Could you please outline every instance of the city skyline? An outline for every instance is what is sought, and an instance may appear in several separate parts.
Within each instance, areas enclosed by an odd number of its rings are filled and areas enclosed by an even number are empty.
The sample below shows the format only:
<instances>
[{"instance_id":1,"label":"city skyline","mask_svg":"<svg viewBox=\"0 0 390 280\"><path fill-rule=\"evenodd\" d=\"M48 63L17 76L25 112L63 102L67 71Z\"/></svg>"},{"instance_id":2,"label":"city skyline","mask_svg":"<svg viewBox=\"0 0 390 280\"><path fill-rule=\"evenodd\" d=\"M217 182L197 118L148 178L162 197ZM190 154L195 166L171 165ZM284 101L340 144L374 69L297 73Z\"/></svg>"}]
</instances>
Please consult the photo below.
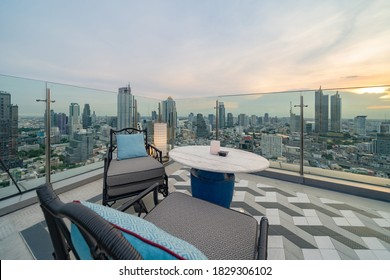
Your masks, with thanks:
<instances>
[{"instance_id":1,"label":"city skyline","mask_svg":"<svg viewBox=\"0 0 390 280\"><path fill-rule=\"evenodd\" d=\"M0 69L1 74L51 81L113 92L120 86L130 81L137 95L151 97L163 100L171 96L176 100L182 98L317 88L321 85L325 88L335 88L389 84L390 36L388 29L388 20L390 13L390 1L371 1L367 0L347 1L236 1L120 1L67 1L66 5L60 1L17 1L5 0L0 2L0 14L3 20L0 29L1 46ZM366 103L369 108L390 107L389 90L375 96L382 104Z\"/></svg>"}]
</instances>

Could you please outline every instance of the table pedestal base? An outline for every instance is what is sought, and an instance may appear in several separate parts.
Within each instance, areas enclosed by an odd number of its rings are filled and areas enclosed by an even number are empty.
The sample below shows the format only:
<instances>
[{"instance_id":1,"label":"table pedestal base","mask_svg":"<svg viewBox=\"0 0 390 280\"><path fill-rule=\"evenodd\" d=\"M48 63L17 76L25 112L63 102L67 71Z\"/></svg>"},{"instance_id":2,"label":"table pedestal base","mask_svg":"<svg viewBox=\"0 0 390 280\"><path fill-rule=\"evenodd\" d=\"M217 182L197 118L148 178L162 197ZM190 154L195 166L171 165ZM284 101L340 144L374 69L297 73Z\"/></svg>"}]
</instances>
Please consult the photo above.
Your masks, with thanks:
<instances>
[{"instance_id":1,"label":"table pedestal base","mask_svg":"<svg viewBox=\"0 0 390 280\"><path fill-rule=\"evenodd\" d=\"M193 168L191 170L191 186L192 196L196 197L224 207L229 208L233 197L235 177L233 173L219 173L201 170Z\"/></svg>"}]
</instances>

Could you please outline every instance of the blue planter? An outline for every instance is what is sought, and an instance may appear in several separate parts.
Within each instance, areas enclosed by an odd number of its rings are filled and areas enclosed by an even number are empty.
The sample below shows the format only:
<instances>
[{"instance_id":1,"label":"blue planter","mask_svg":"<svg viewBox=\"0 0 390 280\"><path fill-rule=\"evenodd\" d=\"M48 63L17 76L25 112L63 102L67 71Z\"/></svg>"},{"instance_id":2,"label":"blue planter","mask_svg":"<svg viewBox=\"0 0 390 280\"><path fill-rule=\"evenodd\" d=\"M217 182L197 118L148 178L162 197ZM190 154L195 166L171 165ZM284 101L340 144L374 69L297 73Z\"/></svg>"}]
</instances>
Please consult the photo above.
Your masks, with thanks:
<instances>
[{"instance_id":1,"label":"blue planter","mask_svg":"<svg viewBox=\"0 0 390 280\"><path fill-rule=\"evenodd\" d=\"M234 189L235 176L231 173L219 173L201 170L192 168L191 171L191 188L193 196L227 208L229 208L232 200Z\"/></svg>"}]
</instances>

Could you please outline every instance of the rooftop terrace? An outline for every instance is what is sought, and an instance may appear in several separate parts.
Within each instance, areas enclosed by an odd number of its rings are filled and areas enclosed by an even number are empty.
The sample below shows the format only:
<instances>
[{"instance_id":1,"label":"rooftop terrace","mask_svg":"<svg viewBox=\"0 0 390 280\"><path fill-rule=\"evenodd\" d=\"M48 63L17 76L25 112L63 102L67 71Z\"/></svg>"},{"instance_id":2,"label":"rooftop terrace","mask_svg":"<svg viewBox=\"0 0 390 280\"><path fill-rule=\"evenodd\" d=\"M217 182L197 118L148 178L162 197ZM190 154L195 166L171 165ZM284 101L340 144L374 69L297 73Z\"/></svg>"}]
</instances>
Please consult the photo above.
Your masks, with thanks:
<instances>
[{"instance_id":1,"label":"rooftop terrace","mask_svg":"<svg viewBox=\"0 0 390 280\"><path fill-rule=\"evenodd\" d=\"M339 260L350 259L379 260L390 260L390 206L388 202L322 189L288 181L250 174L237 174L236 179L234 196L231 208L249 213L258 219L265 214L270 220L268 252L268 260L289 260L293 259L304 260L312 259ZM0 259L4 260L9 259L14 260L51 259L52 248L42 213L38 204L34 204L27 207L0 217ZM98 179L63 193L60 196L63 201L82 200L88 200L99 203L101 199L102 179ZM171 192L176 191L190 193L189 168L170 161L166 166L166 170L169 177L169 187Z\"/></svg>"}]
</instances>

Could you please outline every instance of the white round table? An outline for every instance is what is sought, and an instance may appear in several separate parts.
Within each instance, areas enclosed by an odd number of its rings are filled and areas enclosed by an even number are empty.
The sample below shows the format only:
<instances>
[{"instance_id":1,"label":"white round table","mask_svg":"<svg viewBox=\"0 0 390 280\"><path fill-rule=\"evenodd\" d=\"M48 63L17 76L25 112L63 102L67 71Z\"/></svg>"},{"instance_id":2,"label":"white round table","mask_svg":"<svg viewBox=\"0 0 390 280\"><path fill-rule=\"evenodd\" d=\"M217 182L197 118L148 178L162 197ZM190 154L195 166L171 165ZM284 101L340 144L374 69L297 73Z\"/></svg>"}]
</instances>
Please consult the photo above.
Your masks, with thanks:
<instances>
[{"instance_id":1,"label":"white round table","mask_svg":"<svg viewBox=\"0 0 390 280\"><path fill-rule=\"evenodd\" d=\"M191 180L192 196L200 198L228 208L232 200L234 188L234 173L238 173L242 172L249 173L261 171L269 167L269 161L261 156L241 150L229 148L221 148L221 151L227 151L228 153L226 157L210 154L210 146L186 146L175 148L169 152L169 157L175 161L184 165L192 168L191 173Z\"/></svg>"}]
</instances>

